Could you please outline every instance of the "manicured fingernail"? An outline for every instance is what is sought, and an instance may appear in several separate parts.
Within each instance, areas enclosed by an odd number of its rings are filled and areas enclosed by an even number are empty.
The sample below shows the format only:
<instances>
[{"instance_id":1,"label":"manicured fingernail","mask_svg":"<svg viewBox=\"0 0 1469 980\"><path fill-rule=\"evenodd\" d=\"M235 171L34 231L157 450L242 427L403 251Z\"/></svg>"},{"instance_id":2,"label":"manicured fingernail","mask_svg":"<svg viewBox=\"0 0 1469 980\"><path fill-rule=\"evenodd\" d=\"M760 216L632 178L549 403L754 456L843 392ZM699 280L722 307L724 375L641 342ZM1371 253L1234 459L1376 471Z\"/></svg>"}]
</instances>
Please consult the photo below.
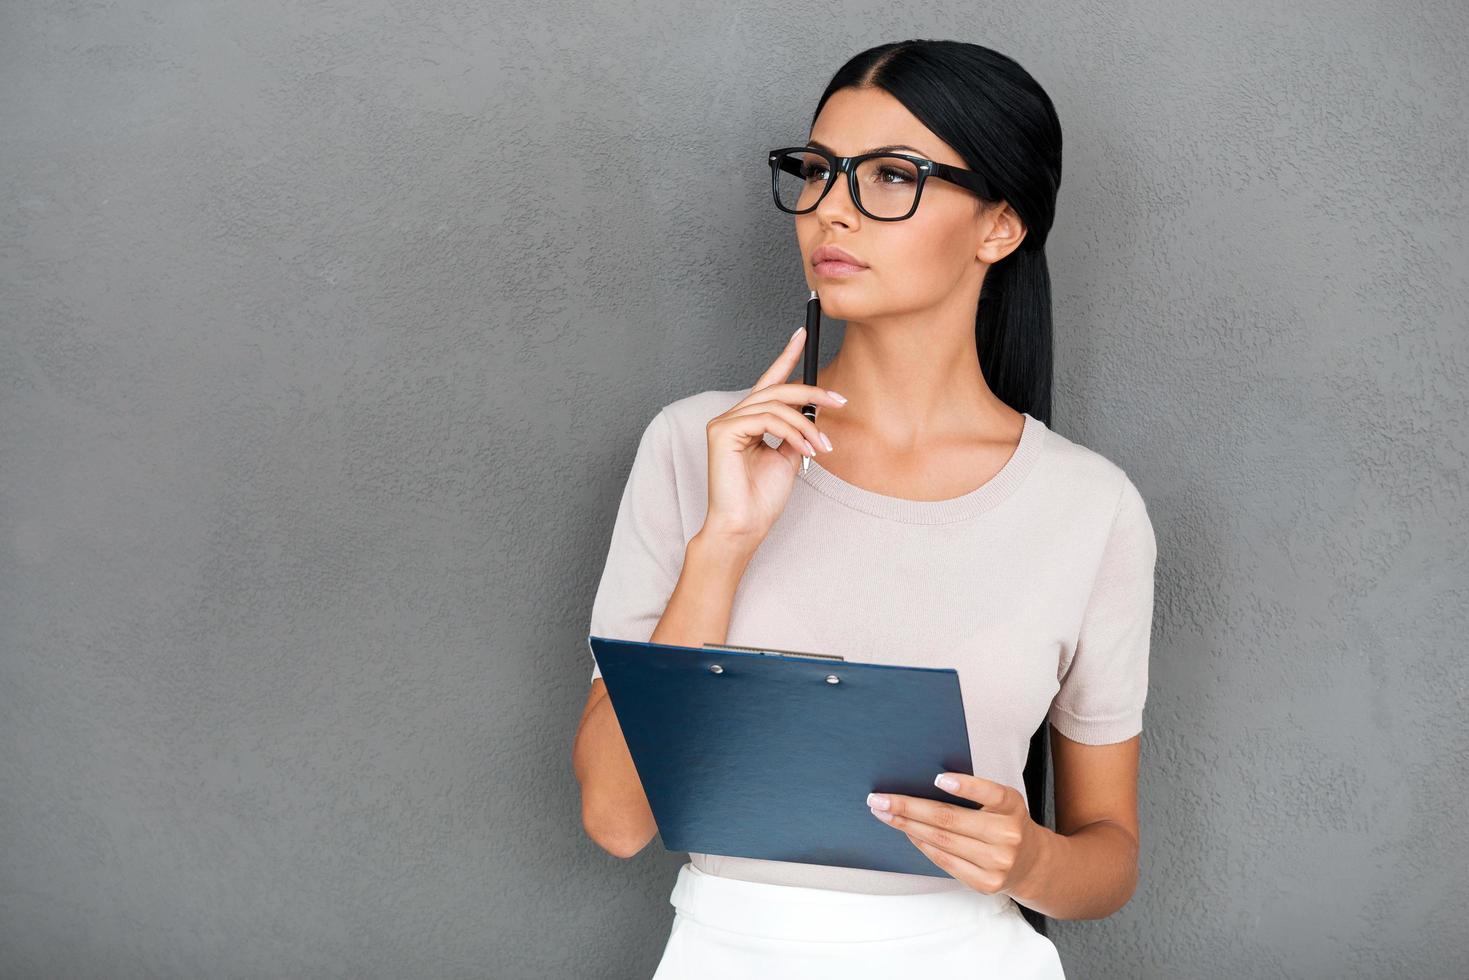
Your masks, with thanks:
<instances>
[{"instance_id":1,"label":"manicured fingernail","mask_svg":"<svg viewBox=\"0 0 1469 980\"><path fill-rule=\"evenodd\" d=\"M890 807L890 801L885 795L873 793L870 793L867 798L867 802L870 808L878 810L888 810Z\"/></svg>"},{"instance_id":2,"label":"manicured fingernail","mask_svg":"<svg viewBox=\"0 0 1469 980\"><path fill-rule=\"evenodd\" d=\"M791 336L791 340L793 340L802 333L803 333L806 328L803 326L798 328Z\"/></svg>"},{"instance_id":3,"label":"manicured fingernail","mask_svg":"<svg viewBox=\"0 0 1469 980\"><path fill-rule=\"evenodd\" d=\"M959 781L951 775L941 773L936 776L934 782L936 786L948 791L956 791L959 787Z\"/></svg>"},{"instance_id":4,"label":"manicured fingernail","mask_svg":"<svg viewBox=\"0 0 1469 980\"><path fill-rule=\"evenodd\" d=\"M893 818L891 814L885 811L873 809L871 811L875 817L887 823L891 823Z\"/></svg>"},{"instance_id":5,"label":"manicured fingernail","mask_svg":"<svg viewBox=\"0 0 1469 980\"><path fill-rule=\"evenodd\" d=\"M839 404L843 404L847 403L848 399L836 392L828 390L827 394L837 401Z\"/></svg>"},{"instance_id":6,"label":"manicured fingernail","mask_svg":"<svg viewBox=\"0 0 1469 980\"><path fill-rule=\"evenodd\" d=\"M832 451L833 447L828 437L823 433L819 433L820 438L827 451Z\"/></svg>"}]
</instances>

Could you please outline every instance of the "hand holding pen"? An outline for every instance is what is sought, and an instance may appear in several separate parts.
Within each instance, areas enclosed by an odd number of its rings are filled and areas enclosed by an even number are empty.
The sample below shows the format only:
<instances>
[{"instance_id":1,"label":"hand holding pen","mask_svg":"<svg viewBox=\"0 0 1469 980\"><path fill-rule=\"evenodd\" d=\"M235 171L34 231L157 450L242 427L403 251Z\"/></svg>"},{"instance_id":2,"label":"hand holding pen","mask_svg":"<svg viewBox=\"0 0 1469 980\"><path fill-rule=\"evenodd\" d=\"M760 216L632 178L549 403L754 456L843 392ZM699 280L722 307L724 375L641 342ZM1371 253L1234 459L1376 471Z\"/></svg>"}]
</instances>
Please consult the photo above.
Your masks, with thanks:
<instances>
[{"instance_id":1,"label":"hand holding pen","mask_svg":"<svg viewBox=\"0 0 1469 980\"><path fill-rule=\"evenodd\" d=\"M802 353L803 327L789 339L786 348L758 379L747 396L727 411L706 424L708 447L708 510L701 534L710 534L752 548L757 547L786 505L798 472L797 461L814 455L818 450L829 451L834 447L814 423L815 405L841 407L847 398L813 385L786 382ZM766 432L782 440L780 447L771 447L764 439Z\"/></svg>"}]
</instances>

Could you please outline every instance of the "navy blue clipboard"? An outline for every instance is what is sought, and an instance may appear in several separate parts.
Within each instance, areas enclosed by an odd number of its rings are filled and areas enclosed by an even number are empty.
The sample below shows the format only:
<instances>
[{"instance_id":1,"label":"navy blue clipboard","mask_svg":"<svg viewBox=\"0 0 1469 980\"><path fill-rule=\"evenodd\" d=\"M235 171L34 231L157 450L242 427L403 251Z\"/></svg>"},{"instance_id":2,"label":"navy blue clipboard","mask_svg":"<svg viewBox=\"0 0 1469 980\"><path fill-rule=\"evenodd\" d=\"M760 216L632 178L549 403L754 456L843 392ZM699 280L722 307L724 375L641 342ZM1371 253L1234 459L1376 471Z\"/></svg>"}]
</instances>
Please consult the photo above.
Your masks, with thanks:
<instances>
[{"instance_id":1,"label":"navy blue clipboard","mask_svg":"<svg viewBox=\"0 0 1469 980\"><path fill-rule=\"evenodd\" d=\"M978 804L939 790L931 781L940 772L974 773L957 669L848 662L839 657L766 648L690 647L588 636L665 849L946 877L952 877L916 848L903 832L874 818L865 802L868 792L893 792L979 809Z\"/></svg>"}]
</instances>

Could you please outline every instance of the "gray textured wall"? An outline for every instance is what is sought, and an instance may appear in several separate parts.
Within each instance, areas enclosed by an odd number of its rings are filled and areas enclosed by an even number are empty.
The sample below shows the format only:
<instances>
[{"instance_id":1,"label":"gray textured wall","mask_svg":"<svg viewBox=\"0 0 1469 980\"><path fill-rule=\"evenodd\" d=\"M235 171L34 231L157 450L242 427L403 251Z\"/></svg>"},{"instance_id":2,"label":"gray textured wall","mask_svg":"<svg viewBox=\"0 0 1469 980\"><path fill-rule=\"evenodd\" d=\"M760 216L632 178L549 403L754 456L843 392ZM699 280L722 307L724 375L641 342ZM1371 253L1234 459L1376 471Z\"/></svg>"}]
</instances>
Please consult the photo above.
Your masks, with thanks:
<instances>
[{"instance_id":1,"label":"gray textured wall","mask_svg":"<svg viewBox=\"0 0 1469 980\"><path fill-rule=\"evenodd\" d=\"M922 35L980 41L1018 57L1052 93L1066 129L1065 176L1051 255L1059 364L1055 427L1127 467L1148 500L1161 547L1153 671L1143 744L1143 882L1130 905L1108 920L1056 924L1070 977L1464 977L1469 913L1466 499L1466 62L1469 18L1463 3L1169 3L640 5L127 1L0 6L0 977L647 977L666 937L676 856L652 848L623 863L582 836L568 754L590 667L584 632L613 514L638 433L657 406L697 390L749 383L798 323L805 294L789 220L769 206L762 150L801 137L819 88L845 57L874 42ZM642 178L673 145L708 162L654 198Z\"/></svg>"}]
</instances>

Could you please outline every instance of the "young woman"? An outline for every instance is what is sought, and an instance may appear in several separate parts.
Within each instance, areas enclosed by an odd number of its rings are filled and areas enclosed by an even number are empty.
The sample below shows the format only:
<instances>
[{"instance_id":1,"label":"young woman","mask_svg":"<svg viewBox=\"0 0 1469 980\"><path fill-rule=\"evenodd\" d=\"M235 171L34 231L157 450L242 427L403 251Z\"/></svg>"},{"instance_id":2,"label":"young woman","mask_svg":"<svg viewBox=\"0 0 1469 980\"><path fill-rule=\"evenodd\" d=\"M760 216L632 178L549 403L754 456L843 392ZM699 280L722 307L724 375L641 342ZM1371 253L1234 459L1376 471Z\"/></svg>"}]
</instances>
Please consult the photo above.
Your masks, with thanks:
<instances>
[{"instance_id":1,"label":"young woman","mask_svg":"<svg viewBox=\"0 0 1469 980\"><path fill-rule=\"evenodd\" d=\"M799 362L804 333L798 332L750 389L699 392L664 406L645 427L621 501L590 623L592 634L699 647L706 642L842 653L848 660L959 668L975 773L935 774L937 785L980 809L900 795L855 800L947 873L936 877L695 853L680 870L670 899L677 911L655 980L734 977L891 977L904 968L950 969L963 976L1059 978L1064 972L1042 918L1102 918L1128 902L1138 879L1137 771L1153 606L1155 538L1142 496L1120 466L1049 428L1052 364L1049 282L1044 248L1061 174L1061 129L1049 97L1015 61L977 44L916 39L867 49L839 70L819 101L806 146L771 155L776 204L793 215L806 276L828 315L847 322L842 344L812 386L785 382ZM610 853L631 857L657 830L597 669L573 752L587 833ZM1055 831L1044 826L1046 725L1054 763ZM814 424L799 411L804 403L819 406Z\"/></svg>"}]
</instances>

